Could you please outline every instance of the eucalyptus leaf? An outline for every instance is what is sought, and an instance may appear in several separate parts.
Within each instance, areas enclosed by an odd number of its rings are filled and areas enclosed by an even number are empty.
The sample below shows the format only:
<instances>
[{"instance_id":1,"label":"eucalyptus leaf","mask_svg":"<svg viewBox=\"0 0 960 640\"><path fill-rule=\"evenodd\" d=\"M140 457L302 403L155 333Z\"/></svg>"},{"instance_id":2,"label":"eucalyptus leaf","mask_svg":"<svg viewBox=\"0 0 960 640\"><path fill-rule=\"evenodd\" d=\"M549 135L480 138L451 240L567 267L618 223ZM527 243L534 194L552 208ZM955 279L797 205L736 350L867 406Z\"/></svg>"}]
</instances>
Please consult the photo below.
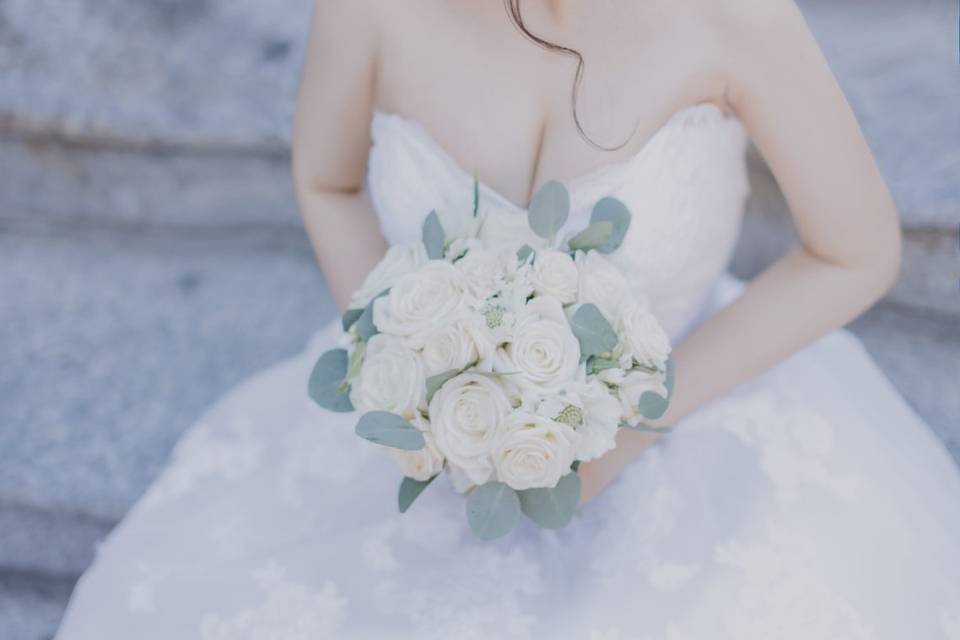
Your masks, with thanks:
<instances>
[{"instance_id":1,"label":"eucalyptus leaf","mask_svg":"<svg viewBox=\"0 0 960 640\"><path fill-rule=\"evenodd\" d=\"M317 404L331 411L344 413L354 411L349 395L349 385L344 385L348 369L348 355L346 349L335 349L326 352L319 358L313 369L308 382L308 394Z\"/></svg>"},{"instance_id":2,"label":"eucalyptus leaf","mask_svg":"<svg viewBox=\"0 0 960 640\"><path fill-rule=\"evenodd\" d=\"M495 482L489 482L474 489L469 495L466 501L466 513L468 522L475 535L482 540L491 540L504 536L512 530L519 519L521 511L520 501L516 491L503 483Z\"/></svg>"},{"instance_id":3,"label":"eucalyptus leaf","mask_svg":"<svg viewBox=\"0 0 960 640\"><path fill-rule=\"evenodd\" d=\"M375 443L393 448L413 451L422 449L427 445L422 432L398 415L383 411L372 411L362 415L356 426L356 434L363 438Z\"/></svg>"},{"instance_id":4,"label":"eucalyptus leaf","mask_svg":"<svg viewBox=\"0 0 960 640\"><path fill-rule=\"evenodd\" d=\"M619 361L614 359L595 356L588 359L587 370L590 375L594 375L603 371L613 368L619 367Z\"/></svg>"},{"instance_id":5,"label":"eucalyptus leaf","mask_svg":"<svg viewBox=\"0 0 960 640\"><path fill-rule=\"evenodd\" d=\"M555 488L542 488L530 489L519 492L520 505L523 513L539 526L550 529L556 529L565 526L572 518L579 503L581 492L581 480L576 472L572 472L561 478Z\"/></svg>"},{"instance_id":6,"label":"eucalyptus leaf","mask_svg":"<svg viewBox=\"0 0 960 640\"><path fill-rule=\"evenodd\" d=\"M426 381L426 401L429 404L435 394L446 382L460 374L461 370L448 370L448 371L428 377Z\"/></svg>"},{"instance_id":7,"label":"eucalyptus leaf","mask_svg":"<svg viewBox=\"0 0 960 640\"><path fill-rule=\"evenodd\" d=\"M572 463L571 467L572 471L577 472L578 472L581 465L581 461L580 460L576 460Z\"/></svg>"},{"instance_id":8,"label":"eucalyptus leaf","mask_svg":"<svg viewBox=\"0 0 960 640\"><path fill-rule=\"evenodd\" d=\"M654 392L650 391L646 391L640 397L638 405L638 411L644 417L651 420L655 420L663 416L667 409L669 404L669 400Z\"/></svg>"},{"instance_id":9,"label":"eucalyptus leaf","mask_svg":"<svg viewBox=\"0 0 960 640\"><path fill-rule=\"evenodd\" d=\"M419 481L409 477L404 477L400 485L398 493L398 508L400 513L405 513L417 498L433 481L438 475L434 475L429 479L425 481Z\"/></svg>"},{"instance_id":10,"label":"eucalyptus leaf","mask_svg":"<svg viewBox=\"0 0 960 640\"><path fill-rule=\"evenodd\" d=\"M533 248L525 244L517 252L517 256L520 262L522 263L527 261L529 257L535 253Z\"/></svg>"},{"instance_id":11,"label":"eucalyptus leaf","mask_svg":"<svg viewBox=\"0 0 960 640\"><path fill-rule=\"evenodd\" d=\"M362 314L364 310L363 308L358 308L347 309L342 318L342 327L344 331L348 331L355 324Z\"/></svg>"},{"instance_id":12,"label":"eucalyptus leaf","mask_svg":"<svg viewBox=\"0 0 960 640\"><path fill-rule=\"evenodd\" d=\"M612 224L612 235L604 245L596 248L602 253L610 253L617 249L622 243L631 223L631 214L625 204L616 198L606 197L597 202L593 209L590 220L592 224L603 222L608 222Z\"/></svg>"},{"instance_id":13,"label":"eucalyptus leaf","mask_svg":"<svg viewBox=\"0 0 960 640\"><path fill-rule=\"evenodd\" d=\"M570 206L570 198L567 189L560 183L556 181L548 181L533 196L528 209L528 218L531 229L539 236L548 240L552 240L557 232L562 228L568 218Z\"/></svg>"},{"instance_id":14,"label":"eucalyptus leaf","mask_svg":"<svg viewBox=\"0 0 960 640\"><path fill-rule=\"evenodd\" d=\"M422 238L428 257L433 260L443 259L445 240L445 233L436 211L431 211L423 223Z\"/></svg>"},{"instance_id":15,"label":"eucalyptus leaf","mask_svg":"<svg viewBox=\"0 0 960 640\"><path fill-rule=\"evenodd\" d=\"M475 218L479 215L480 192L480 186L478 174L475 171L474 175L473 188L473 217Z\"/></svg>"},{"instance_id":16,"label":"eucalyptus leaf","mask_svg":"<svg viewBox=\"0 0 960 640\"><path fill-rule=\"evenodd\" d=\"M617 343L617 336L613 328L596 306L592 304L584 304L577 309L570 320L571 329L580 343L581 357L585 358L608 353L613 350Z\"/></svg>"},{"instance_id":17,"label":"eucalyptus leaf","mask_svg":"<svg viewBox=\"0 0 960 640\"><path fill-rule=\"evenodd\" d=\"M675 384L675 364L672 356L668 358L666 365L665 384L668 394L668 399L672 397Z\"/></svg>"},{"instance_id":18,"label":"eucalyptus leaf","mask_svg":"<svg viewBox=\"0 0 960 640\"><path fill-rule=\"evenodd\" d=\"M586 228L571 238L568 243L570 250L575 251L581 250L585 251L598 249L604 246L611 240L614 228L612 223L604 221L592 223Z\"/></svg>"},{"instance_id":19,"label":"eucalyptus leaf","mask_svg":"<svg viewBox=\"0 0 960 640\"><path fill-rule=\"evenodd\" d=\"M364 342L368 342L370 338L379 333L373 321L373 310L376 300L389 294L390 289L388 288L375 296L363 311L355 323L358 335Z\"/></svg>"}]
</instances>

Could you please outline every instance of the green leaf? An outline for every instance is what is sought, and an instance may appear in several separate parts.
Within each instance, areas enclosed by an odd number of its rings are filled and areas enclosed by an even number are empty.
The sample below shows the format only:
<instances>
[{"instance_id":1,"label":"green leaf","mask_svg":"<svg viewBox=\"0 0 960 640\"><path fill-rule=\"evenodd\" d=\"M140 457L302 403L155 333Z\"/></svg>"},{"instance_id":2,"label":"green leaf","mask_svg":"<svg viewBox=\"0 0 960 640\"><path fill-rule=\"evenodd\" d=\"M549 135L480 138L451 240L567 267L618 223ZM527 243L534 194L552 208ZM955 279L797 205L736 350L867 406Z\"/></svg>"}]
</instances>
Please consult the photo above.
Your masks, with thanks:
<instances>
[{"instance_id":1,"label":"green leaf","mask_svg":"<svg viewBox=\"0 0 960 640\"><path fill-rule=\"evenodd\" d=\"M570 319L571 329L579 341L581 350L581 357L585 358L592 356L608 353L613 350L617 343L617 335L609 323L597 307L592 304L584 304L579 307Z\"/></svg>"},{"instance_id":2,"label":"green leaf","mask_svg":"<svg viewBox=\"0 0 960 640\"><path fill-rule=\"evenodd\" d=\"M317 404L331 411L345 413L355 410L349 398L349 385L344 384L348 369L348 357L346 349L335 349L326 352L319 358L313 369L308 382L308 394Z\"/></svg>"},{"instance_id":3,"label":"green leaf","mask_svg":"<svg viewBox=\"0 0 960 640\"><path fill-rule=\"evenodd\" d=\"M609 358L605 358L594 356L589 358L589 361L587 367L588 374L593 375L609 369L619 367L619 361Z\"/></svg>"},{"instance_id":4,"label":"green leaf","mask_svg":"<svg viewBox=\"0 0 960 640\"><path fill-rule=\"evenodd\" d=\"M569 523L573 516L579 503L581 492L581 480L576 472L572 472L564 476L554 488L544 488L530 489L519 492L520 505L524 514L539 526L550 529L560 528Z\"/></svg>"},{"instance_id":5,"label":"green leaf","mask_svg":"<svg viewBox=\"0 0 960 640\"><path fill-rule=\"evenodd\" d=\"M423 223L422 236L423 241L427 254L430 259L437 260L443 258L445 241L445 233L437 215L436 211L431 211Z\"/></svg>"},{"instance_id":6,"label":"green leaf","mask_svg":"<svg viewBox=\"0 0 960 640\"><path fill-rule=\"evenodd\" d=\"M560 183L556 181L548 181L533 196L528 211L528 218L531 229L539 236L551 241L555 235L563 226L568 218L570 206L570 198L567 189Z\"/></svg>"},{"instance_id":7,"label":"green leaf","mask_svg":"<svg viewBox=\"0 0 960 640\"><path fill-rule=\"evenodd\" d=\"M358 318L355 324L358 334L362 341L368 342L370 338L379 333L373 321L373 312L374 304L376 300L389 294L390 288L383 291L373 298Z\"/></svg>"},{"instance_id":8,"label":"green leaf","mask_svg":"<svg viewBox=\"0 0 960 640\"><path fill-rule=\"evenodd\" d=\"M602 199L595 205L591 215L591 223L608 222L612 224L612 234L608 241L596 249L602 253L610 253L617 249L622 243L631 223L631 213L624 203L617 199L610 197Z\"/></svg>"},{"instance_id":9,"label":"green leaf","mask_svg":"<svg viewBox=\"0 0 960 640\"><path fill-rule=\"evenodd\" d=\"M347 372L345 377L345 381L352 381L359 373L362 367L367 344L364 342L359 342L355 347L353 351L350 355Z\"/></svg>"},{"instance_id":10,"label":"green leaf","mask_svg":"<svg viewBox=\"0 0 960 640\"><path fill-rule=\"evenodd\" d=\"M640 397L638 405L638 411L644 417L651 420L659 419L667 410L669 403L668 399L652 391L646 391Z\"/></svg>"},{"instance_id":11,"label":"green leaf","mask_svg":"<svg viewBox=\"0 0 960 640\"><path fill-rule=\"evenodd\" d=\"M613 224L605 221L592 223L586 228L570 239L568 244L571 251L584 250L582 251L597 250L606 245L611 239L613 232Z\"/></svg>"},{"instance_id":12,"label":"green leaf","mask_svg":"<svg viewBox=\"0 0 960 640\"><path fill-rule=\"evenodd\" d=\"M675 384L675 364L672 356L668 358L666 365L665 384L668 394L668 399L672 397Z\"/></svg>"},{"instance_id":13,"label":"green leaf","mask_svg":"<svg viewBox=\"0 0 960 640\"><path fill-rule=\"evenodd\" d=\"M466 502L466 511L468 523L476 536L483 540L491 540L504 536L512 530L518 521L521 512L520 501L516 491L501 482L489 482L474 489L469 495Z\"/></svg>"},{"instance_id":14,"label":"green leaf","mask_svg":"<svg viewBox=\"0 0 960 640\"><path fill-rule=\"evenodd\" d=\"M419 481L408 477L404 477L400 485L398 495L398 507L400 513L405 513L417 498L433 481L438 475L434 475L429 479L425 481Z\"/></svg>"},{"instance_id":15,"label":"green leaf","mask_svg":"<svg viewBox=\"0 0 960 640\"><path fill-rule=\"evenodd\" d=\"M581 460L576 460L572 463L571 467L572 471L577 472L578 472L581 464Z\"/></svg>"},{"instance_id":16,"label":"green leaf","mask_svg":"<svg viewBox=\"0 0 960 640\"><path fill-rule=\"evenodd\" d=\"M363 415L358 422L356 428L356 434L363 438L375 443L393 448L407 450L422 450L426 445L423 434L415 427L398 415L384 411L371 411Z\"/></svg>"},{"instance_id":17,"label":"green leaf","mask_svg":"<svg viewBox=\"0 0 960 640\"><path fill-rule=\"evenodd\" d=\"M520 262L522 263L527 261L529 257L535 253L533 248L525 244L517 252L517 256Z\"/></svg>"},{"instance_id":18,"label":"green leaf","mask_svg":"<svg viewBox=\"0 0 960 640\"><path fill-rule=\"evenodd\" d=\"M364 310L362 307L357 309L347 309L342 318L342 327L344 331L348 331L355 324L362 314Z\"/></svg>"},{"instance_id":19,"label":"green leaf","mask_svg":"<svg viewBox=\"0 0 960 640\"><path fill-rule=\"evenodd\" d=\"M480 191L480 185L477 171L474 173L473 192L473 217L476 218L479 213Z\"/></svg>"},{"instance_id":20,"label":"green leaf","mask_svg":"<svg viewBox=\"0 0 960 640\"><path fill-rule=\"evenodd\" d=\"M426 402L429 404L435 394L446 382L460 374L461 370L449 370L447 371L427 378L426 383Z\"/></svg>"}]
</instances>

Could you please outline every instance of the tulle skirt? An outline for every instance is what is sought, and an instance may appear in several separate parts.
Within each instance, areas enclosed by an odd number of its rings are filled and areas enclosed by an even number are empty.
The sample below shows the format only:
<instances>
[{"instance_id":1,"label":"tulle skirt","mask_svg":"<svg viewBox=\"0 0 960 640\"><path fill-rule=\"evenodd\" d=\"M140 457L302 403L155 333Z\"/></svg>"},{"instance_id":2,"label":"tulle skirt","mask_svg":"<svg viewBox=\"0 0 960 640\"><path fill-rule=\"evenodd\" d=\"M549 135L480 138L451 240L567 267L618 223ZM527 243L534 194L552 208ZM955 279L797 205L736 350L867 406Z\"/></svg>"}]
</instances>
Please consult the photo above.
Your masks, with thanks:
<instances>
[{"instance_id":1,"label":"tulle skirt","mask_svg":"<svg viewBox=\"0 0 960 640\"><path fill-rule=\"evenodd\" d=\"M638 640L960 638L960 472L939 442L905 403L852 335L841 330L821 339L766 374L690 416L636 460L607 491L581 509L567 529L547 532L527 523L494 543L477 541L466 525L463 500L446 481L434 482L405 515L397 514L396 491L401 475L377 447L353 435L356 415L331 414L306 398L306 379L317 356L338 340L336 322L318 333L304 353L265 370L232 390L181 440L167 469L104 544L73 596L57 640L296 640L413 638Z\"/></svg>"}]
</instances>

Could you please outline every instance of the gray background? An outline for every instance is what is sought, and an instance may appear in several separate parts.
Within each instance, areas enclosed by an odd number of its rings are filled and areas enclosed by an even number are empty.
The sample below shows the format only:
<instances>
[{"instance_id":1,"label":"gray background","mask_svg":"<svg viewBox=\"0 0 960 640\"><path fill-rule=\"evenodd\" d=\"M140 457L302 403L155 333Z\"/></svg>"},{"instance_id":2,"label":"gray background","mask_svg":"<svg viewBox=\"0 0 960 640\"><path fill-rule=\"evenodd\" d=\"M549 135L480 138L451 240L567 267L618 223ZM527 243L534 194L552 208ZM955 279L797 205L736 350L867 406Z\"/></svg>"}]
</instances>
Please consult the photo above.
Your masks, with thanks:
<instances>
[{"instance_id":1,"label":"gray background","mask_svg":"<svg viewBox=\"0 0 960 640\"><path fill-rule=\"evenodd\" d=\"M309 8L309 0L0 0L0 640L36 640L51 636L73 583L90 559L94 543L109 530L158 472L176 439L217 395L260 367L299 350L311 332L334 312L295 213L288 167L289 120ZM901 210L906 238L905 266L900 283L883 303L852 326L909 400L960 459L960 295L956 228L960 215L960 83L957 62L957 7L952 0L805 1L801 4L856 109ZM792 234L776 184L755 155L750 159L754 193L734 267L741 277L754 274L790 245Z\"/></svg>"}]
</instances>

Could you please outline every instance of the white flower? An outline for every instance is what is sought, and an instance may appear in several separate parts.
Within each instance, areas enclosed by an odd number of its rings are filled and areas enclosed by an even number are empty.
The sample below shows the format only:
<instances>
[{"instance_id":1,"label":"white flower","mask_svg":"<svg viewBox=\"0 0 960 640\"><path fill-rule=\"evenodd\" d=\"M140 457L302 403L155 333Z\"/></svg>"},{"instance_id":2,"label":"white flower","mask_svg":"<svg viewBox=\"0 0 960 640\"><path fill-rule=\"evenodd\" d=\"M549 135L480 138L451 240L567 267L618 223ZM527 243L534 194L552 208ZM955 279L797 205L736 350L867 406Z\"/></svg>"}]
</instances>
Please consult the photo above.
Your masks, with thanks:
<instances>
[{"instance_id":1,"label":"white flower","mask_svg":"<svg viewBox=\"0 0 960 640\"><path fill-rule=\"evenodd\" d=\"M545 399L538 409L538 414L573 427L579 435L579 440L576 450L576 459L586 461L598 458L616 446L616 437L621 417L621 405L617 399L599 379L584 383L579 382L568 387L562 395Z\"/></svg>"},{"instance_id":2,"label":"white flower","mask_svg":"<svg viewBox=\"0 0 960 640\"><path fill-rule=\"evenodd\" d=\"M579 342L573 334L559 301L550 297L539 297L530 301L518 315L508 342L500 351L501 359L499 371L519 374L509 376L508 383L517 385L522 389L548 395L557 393L578 373L580 354Z\"/></svg>"},{"instance_id":3,"label":"white flower","mask_svg":"<svg viewBox=\"0 0 960 640\"><path fill-rule=\"evenodd\" d=\"M416 272L405 275L396 282L389 295L378 299L374 303L373 321L375 325L381 332L408 338L412 346L419 348L426 333L445 326L464 312L470 299L467 293L467 285L461 273L451 264L441 261L430 261Z\"/></svg>"},{"instance_id":4,"label":"white flower","mask_svg":"<svg viewBox=\"0 0 960 640\"><path fill-rule=\"evenodd\" d=\"M575 430L568 425L538 415L522 412L514 412L504 421L493 457L498 480L517 490L533 488L553 488L570 470L579 437Z\"/></svg>"},{"instance_id":5,"label":"white flower","mask_svg":"<svg viewBox=\"0 0 960 640\"><path fill-rule=\"evenodd\" d=\"M361 309L366 307L375 297L391 287L403 276L413 272L419 268L428 260L424 247L420 241L415 243L394 245L389 248L384 256L364 280L363 284L352 296L349 308L354 309Z\"/></svg>"},{"instance_id":6,"label":"white flower","mask_svg":"<svg viewBox=\"0 0 960 640\"><path fill-rule=\"evenodd\" d=\"M576 253L576 263L579 269L579 279L578 302L582 304L590 303L596 305L611 324L617 320L622 305L633 298L629 285L620 270L611 262L598 252L594 251Z\"/></svg>"},{"instance_id":7,"label":"white flower","mask_svg":"<svg viewBox=\"0 0 960 640\"><path fill-rule=\"evenodd\" d=\"M547 247L547 241L534 233L530 227L527 216L519 212L488 208L481 212L482 217L478 235L480 239L488 249L515 252L523 246L528 245L535 249Z\"/></svg>"},{"instance_id":8,"label":"white flower","mask_svg":"<svg viewBox=\"0 0 960 640\"><path fill-rule=\"evenodd\" d=\"M619 395L621 403L621 418L627 423L634 425L643 418L638 410L640 397L647 391L651 391L664 397L668 396L662 375L658 373L650 373L640 370L634 370L627 373L619 388Z\"/></svg>"},{"instance_id":9,"label":"white flower","mask_svg":"<svg viewBox=\"0 0 960 640\"><path fill-rule=\"evenodd\" d=\"M375 410L389 411L410 420L416 415L417 408L425 398L425 376L423 363L419 354L407 347L400 338L384 334L377 334L369 339L360 373L351 385L351 400L355 408L363 412Z\"/></svg>"},{"instance_id":10,"label":"white flower","mask_svg":"<svg viewBox=\"0 0 960 640\"><path fill-rule=\"evenodd\" d=\"M579 279L579 271L573 259L566 253L554 250L543 250L537 252L530 273L530 281L537 295L556 297L564 306L574 303L577 299Z\"/></svg>"},{"instance_id":11,"label":"white flower","mask_svg":"<svg viewBox=\"0 0 960 640\"><path fill-rule=\"evenodd\" d=\"M425 335L422 354L427 377L453 370L462 370L471 365L478 364L482 371L492 369L491 361L495 351L494 339L484 324L483 318L470 316L458 320Z\"/></svg>"},{"instance_id":12,"label":"white flower","mask_svg":"<svg viewBox=\"0 0 960 640\"><path fill-rule=\"evenodd\" d=\"M488 376L466 373L449 380L436 392L429 406L431 428L438 450L474 484L483 484L492 476L492 462L490 457L500 425L512 408L502 386Z\"/></svg>"},{"instance_id":13,"label":"white flower","mask_svg":"<svg viewBox=\"0 0 960 640\"><path fill-rule=\"evenodd\" d=\"M660 369L664 367L671 351L669 338L655 316L647 310L644 306L637 303L631 303L622 308L617 325L617 331L620 341L618 348L618 353L627 354L643 365Z\"/></svg>"},{"instance_id":14,"label":"white flower","mask_svg":"<svg viewBox=\"0 0 960 640\"><path fill-rule=\"evenodd\" d=\"M444 459L434 445L433 436L429 433L424 433L426 445L422 450L404 450L393 448L388 448L388 454L399 467L404 476L423 482L428 480L441 472L444 465Z\"/></svg>"},{"instance_id":15,"label":"white flower","mask_svg":"<svg viewBox=\"0 0 960 640\"><path fill-rule=\"evenodd\" d=\"M467 252L465 256L457 262L456 266L479 298L485 298L494 292L503 284L506 266L503 256L497 252L480 249L474 249Z\"/></svg>"}]
</instances>

